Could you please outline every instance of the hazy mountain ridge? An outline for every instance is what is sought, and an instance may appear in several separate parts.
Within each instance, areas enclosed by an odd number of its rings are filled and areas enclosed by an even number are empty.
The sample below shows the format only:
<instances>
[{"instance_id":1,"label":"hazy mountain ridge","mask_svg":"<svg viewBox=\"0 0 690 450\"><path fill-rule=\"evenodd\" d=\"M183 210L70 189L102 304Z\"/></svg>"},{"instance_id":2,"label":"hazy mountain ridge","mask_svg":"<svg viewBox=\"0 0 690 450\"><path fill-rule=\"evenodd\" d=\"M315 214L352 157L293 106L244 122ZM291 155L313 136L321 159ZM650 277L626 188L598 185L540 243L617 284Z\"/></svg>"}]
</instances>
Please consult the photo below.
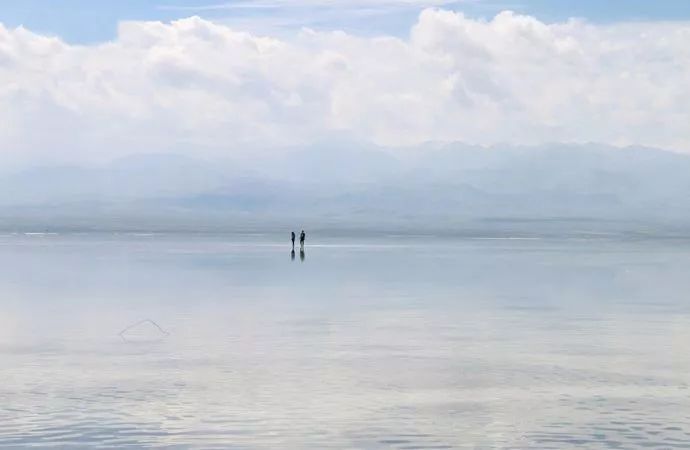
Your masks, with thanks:
<instances>
[{"instance_id":1,"label":"hazy mountain ridge","mask_svg":"<svg viewBox=\"0 0 690 450\"><path fill-rule=\"evenodd\" d=\"M0 226L7 229L38 228L147 228L220 229L227 227L281 226L296 220L313 225L435 229L461 227L470 224L522 223L526 221L581 221L590 225L608 223L604 228L624 228L647 224L682 229L690 222L690 156L642 147L620 149L601 145L577 145L555 144L536 147L495 146L487 149L459 144L428 144L398 152L353 142L330 147L323 143L302 148L283 149L248 162L203 160L174 155L135 155L98 167L52 167L34 168L0 177Z\"/></svg>"}]
</instances>

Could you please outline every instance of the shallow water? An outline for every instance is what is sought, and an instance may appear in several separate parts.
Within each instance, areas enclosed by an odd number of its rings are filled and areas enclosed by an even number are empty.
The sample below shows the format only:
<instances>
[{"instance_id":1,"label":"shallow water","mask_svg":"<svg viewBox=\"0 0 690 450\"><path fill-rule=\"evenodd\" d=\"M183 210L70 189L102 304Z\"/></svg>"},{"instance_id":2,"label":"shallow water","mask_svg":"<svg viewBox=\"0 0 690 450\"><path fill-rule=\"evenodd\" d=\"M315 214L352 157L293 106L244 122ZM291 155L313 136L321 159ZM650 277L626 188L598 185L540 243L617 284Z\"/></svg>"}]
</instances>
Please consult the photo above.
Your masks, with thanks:
<instances>
[{"instance_id":1,"label":"shallow water","mask_svg":"<svg viewBox=\"0 0 690 450\"><path fill-rule=\"evenodd\" d=\"M562 240L447 240L424 237L334 238L310 236L303 261L272 236L108 235L0 235L0 447L34 446L107 448L142 447L289 449L616 448L690 448L690 243L682 241Z\"/></svg>"}]
</instances>

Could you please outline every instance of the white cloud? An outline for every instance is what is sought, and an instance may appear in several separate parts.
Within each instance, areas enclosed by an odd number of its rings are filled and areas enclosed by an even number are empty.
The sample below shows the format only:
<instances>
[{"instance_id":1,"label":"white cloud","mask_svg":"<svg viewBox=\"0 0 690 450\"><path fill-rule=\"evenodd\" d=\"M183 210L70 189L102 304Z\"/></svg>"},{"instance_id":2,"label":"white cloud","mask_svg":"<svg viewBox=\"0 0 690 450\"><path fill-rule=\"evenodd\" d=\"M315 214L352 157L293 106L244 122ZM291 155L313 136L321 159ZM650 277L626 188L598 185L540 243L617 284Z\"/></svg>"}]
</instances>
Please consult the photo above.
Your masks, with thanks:
<instances>
[{"instance_id":1,"label":"white cloud","mask_svg":"<svg viewBox=\"0 0 690 450\"><path fill-rule=\"evenodd\" d=\"M23 29L0 28L0 147L5 161L105 159L133 152L175 150L217 155L246 153L257 146L297 144L338 132L388 145L406 145L428 140L456 140L484 144L502 142L595 141L618 144L636 143L690 151L690 23L635 23L600 26L578 21L550 24L505 11L490 21L472 20L452 11L426 9L413 27L409 39L359 37L340 32L317 32L306 30L287 40L256 36L194 17L165 24L157 22L123 22L116 40L98 45L76 46Z\"/></svg>"}]
</instances>

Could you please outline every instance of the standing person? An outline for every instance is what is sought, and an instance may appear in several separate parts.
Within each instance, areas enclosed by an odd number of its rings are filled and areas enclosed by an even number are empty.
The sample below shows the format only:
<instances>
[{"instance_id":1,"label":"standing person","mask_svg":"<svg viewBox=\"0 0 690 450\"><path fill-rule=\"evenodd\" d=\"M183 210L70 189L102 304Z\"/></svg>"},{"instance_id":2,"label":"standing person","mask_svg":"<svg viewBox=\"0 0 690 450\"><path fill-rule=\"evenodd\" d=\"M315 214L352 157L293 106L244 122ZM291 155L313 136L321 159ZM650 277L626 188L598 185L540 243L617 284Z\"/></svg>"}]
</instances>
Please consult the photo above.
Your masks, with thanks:
<instances>
[{"instance_id":1,"label":"standing person","mask_svg":"<svg viewBox=\"0 0 690 450\"><path fill-rule=\"evenodd\" d=\"M304 247L305 239L306 239L306 235L303 229L300 234L300 246L303 247Z\"/></svg>"},{"instance_id":2,"label":"standing person","mask_svg":"<svg viewBox=\"0 0 690 450\"><path fill-rule=\"evenodd\" d=\"M295 240L296 236L294 231L292 231L291 234L292 247L294 251L295 244Z\"/></svg>"}]
</instances>

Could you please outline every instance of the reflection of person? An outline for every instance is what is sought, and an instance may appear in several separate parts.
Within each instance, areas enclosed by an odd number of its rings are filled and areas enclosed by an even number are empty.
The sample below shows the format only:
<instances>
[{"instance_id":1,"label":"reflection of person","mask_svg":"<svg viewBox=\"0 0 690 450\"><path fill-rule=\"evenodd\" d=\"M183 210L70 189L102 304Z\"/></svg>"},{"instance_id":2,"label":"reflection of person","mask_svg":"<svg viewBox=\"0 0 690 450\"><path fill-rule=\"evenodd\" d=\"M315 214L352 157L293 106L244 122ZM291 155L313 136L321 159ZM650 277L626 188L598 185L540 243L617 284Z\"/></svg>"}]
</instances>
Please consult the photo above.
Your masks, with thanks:
<instances>
[{"instance_id":1,"label":"reflection of person","mask_svg":"<svg viewBox=\"0 0 690 450\"><path fill-rule=\"evenodd\" d=\"M295 240L296 236L294 231L291 232L291 238L292 244L293 250L295 245Z\"/></svg>"},{"instance_id":2,"label":"reflection of person","mask_svg":"<svg viewBox=\"0 0 690 450\"><path fill-rule=\"evenodd\" d=\"M295 252L294 248L293 248L291 252L291 260L293 260L294 262L295 258ZM294 242L293 245L294 246Z\"/></svg>"},{"instance_id":3,"label":"reflection of person","mask_svg":"<svg viewBox=\"0 0 690 450\"><path fill-rule=\"evenodd\" d=\"M303 248L301 248L300 251L300 259L302 263L305 259L305 252Z\"/></svg>"},{"instance_id":4,"label":"reflection of person","mask_svg":"<svg viewBox=\"0 0 690 450\"><path fill-rule=\"evenodd\" d=\"M306 235L303 229L300 234L300 246L303 247L305 242L306 236Z\"/></svg>"}]
</instances>

